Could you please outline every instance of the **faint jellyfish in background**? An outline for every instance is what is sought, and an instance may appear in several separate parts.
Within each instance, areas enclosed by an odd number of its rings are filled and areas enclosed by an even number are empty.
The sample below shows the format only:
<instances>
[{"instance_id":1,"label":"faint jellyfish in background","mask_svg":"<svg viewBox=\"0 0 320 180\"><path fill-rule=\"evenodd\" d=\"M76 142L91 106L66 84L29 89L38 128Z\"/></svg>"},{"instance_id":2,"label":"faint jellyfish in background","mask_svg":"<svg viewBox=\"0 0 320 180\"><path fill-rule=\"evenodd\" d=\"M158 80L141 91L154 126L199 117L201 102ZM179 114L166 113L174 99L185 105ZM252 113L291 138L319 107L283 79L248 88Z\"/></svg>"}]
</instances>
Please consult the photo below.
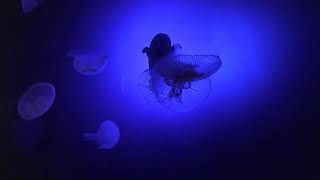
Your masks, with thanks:
<instances>
[{"instance_id":1,"label":"faint jellyfish in background","mask_svg":"<svg viewBox=\"0 0 320 180\"><path fill-rule=\"evenodd\" d=\"M49 83L38 83L33 85L23 94L18 103L18 113L22 119L27 120L32 120L37 118L41 116L49 110L53 104L56 96L55 89L53 85Z\"/></svg>"},{"instance_id":2,"label":"faint jellyfish in background","mask_svg":"<svg viewBox=\"0 0 320 180\"><path fill-rule=\"evenodd\" d=\"M100 53L86 52L78 50L71 50L67 55L67 56L72 58L73 60L73 65L76 70L77 71L82 74L85 75L96 75L102 72L104 69L107 63L107 56L103 54Z\"/></svg>"},{"instance_id":3,"label":"faint jellyfish in background","mask_svg":"<svg viewBox=\"0 0 320 180\"><path fill-rule=\"evenodd\" d=\"M21 6L24 13L27 14L31 12L36 8L38 7L40 3L42 3L43 0L21 0Z\"/></svg>"},{"instance_id":4,"label":"faint jellyfish in background","mask_svg":"<svg viewBox=\"0 0 320 180\"><path fill-rule=\"evenodd\" d=\"M119 128L113 121L107 120L103 122L102 122L97 132L98 133L84 133L83 136L84 140L87 141L96 141L99 147L99 149L111 149L115 147L118 143L120 138L120 133Z\"/></svg>"},{"instance_id":5,"label":"faint jellyfish in background","mask_svg":"<svg viewBox=\"0 0 320 180\"><path fill-rule=\"evenodd\" d=\"M211 83L210 77L219 70L222 64L220 57L215 55L183 55L178 53L181 51L181 44L175 44L171 47L171 41L168 35L159 33L154 37L149 47L145 47L142 52L147 54L149 63L149 70L144 71L140 77L138 86L144 97L145 96L151 96L146 99L156 99L156 101L166 108L173 111L182 112L188 111L200 105L208 96L210 91Z\"/></svg>"},{"instance_id":6,"label":"faint jellyfish in background","mask_svg":"<svg viewBox=\"0 0 320 180\"><path fill-rule=\"evenodd\" d=\"M18 121L14 129L13 143L18 150L24 153L32 153L39 146L43 138L44 132L44 125L42 119L38 118L32 121Z\"/></svg>"}]
</instances>

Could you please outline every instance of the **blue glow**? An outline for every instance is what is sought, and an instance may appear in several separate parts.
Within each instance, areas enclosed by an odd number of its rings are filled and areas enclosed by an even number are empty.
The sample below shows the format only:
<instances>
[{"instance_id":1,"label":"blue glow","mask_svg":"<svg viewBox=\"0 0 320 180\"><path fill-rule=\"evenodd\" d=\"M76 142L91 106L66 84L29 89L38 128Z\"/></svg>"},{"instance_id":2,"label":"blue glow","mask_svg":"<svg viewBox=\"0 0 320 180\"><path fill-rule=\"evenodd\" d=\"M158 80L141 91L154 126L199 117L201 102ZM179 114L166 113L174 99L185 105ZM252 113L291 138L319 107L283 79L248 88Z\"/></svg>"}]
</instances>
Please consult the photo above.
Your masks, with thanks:
<instances>
[{"instance_id":1,"label":"blue glow","mask_svg":"<svg viewBox=\"0 0 320 180\"><path fill-rule=\"evenodd\" d=\"M278 92L272 87L278 80L275 74L279 72L278 62L281 58L284 42L288 39L283 33L287 31L280 25L282 20L258 6L252 9L238 4L207 4L211 2L190 1L181 3L175 1L167 2L144 2L140 1L133 3L119 3L108 5L108 11L104 11L101 5L95 9L94 23L89 23L90 19L86 19L88 24L93 24L95 28L89 32L88 39L96 48L101 49L110 57L105 71L95 81L94 93L98 98L98 111L103 111L111 105L115 112L120 112L119 118L127 119L126 123L145 123L156 122L169 123L178 122L182 123L195 121L199 117L209 116L217 121L222 114L235 115L239 112L244 111L255 105L264 103L269 101L271 96ZM146 103L137 86L138 79L142 72L148 68L148 58L141 52L144 47L149 46L152 37L159 33L165 33L169 35L173 44L180 43L184 54L211 54L218 55L223 63L221 69L211 77L211 91L207 100L196 110L181 114L172 112L155 103ZM234 113L229 113L231 109Z\"/></svg>"}]
</instances>

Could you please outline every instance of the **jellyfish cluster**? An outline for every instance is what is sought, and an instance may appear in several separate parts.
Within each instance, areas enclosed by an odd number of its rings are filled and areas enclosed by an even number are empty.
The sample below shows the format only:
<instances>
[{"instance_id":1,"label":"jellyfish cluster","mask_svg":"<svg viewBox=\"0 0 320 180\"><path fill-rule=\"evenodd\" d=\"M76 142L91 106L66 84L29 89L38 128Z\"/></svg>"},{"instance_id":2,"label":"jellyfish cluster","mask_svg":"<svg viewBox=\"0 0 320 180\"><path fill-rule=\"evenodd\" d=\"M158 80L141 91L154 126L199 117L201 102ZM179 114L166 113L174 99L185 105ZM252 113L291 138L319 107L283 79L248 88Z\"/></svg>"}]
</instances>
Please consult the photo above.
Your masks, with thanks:
<instances>
[{"instance_id":1,"label":"jellyfish cluster","mask_svg":"<svg viewBox=\"0 0 320 180\"><path fill-rule=\"evenodd\" d=\"M142 94L148 101L158 103L169 110L177 112L185 112L195 108L205 101L209 94L211 86L211 82L210 77L220 69L222 63L220 57L215 55L186 55L180 54L182 47L179 43L171 45L171 41L168 35L160 33L153 38L149 47L146 47L141 51L146 54L148 59L149 68L140 75L138 86ZM35 139L39 140L44 128L41 123L43 117L52 107L56 98L56 92L54 84L43 82L41 83L36 83L27 88L23 93L17 104L17 111L19 115L24 121L17 126L16 141L20 149L33 140L33 145L38 143ZM95 53L91 51L76 50L72 49L65 55L72 59L74 69L79 73L83 75L98 75L105 69L108 59L106 53ZM118 125L114 122L110 120L105 120L100 125L98 129L95 133L83 133L84 142L93 141L98 145L98 149L113 149L119 143L120 137L120 131ZM22 11L26 14L32 12L39 5L42 0L21 0ZM24 149L27 151L32 150L32 145ZM32 133L34 131L33 136L26 136ZM38 124L29 124L33 122L38 122ZM122 80L124 83L124 76Z\"/></svg>"},{"instance_id":2,"label":"jellyfish cluster","mask_svg":"<svg viewBox=\"0 0 320 180\"><path fill-rule=\"evenodd\" d=\"M145 47L142 52L148 55L149 69L143 72L140 76L138 86L142 94L150 101L155 101L170 110L177 112L184 112L189 111L197 107L206 100L209 94L211 86L211 80L208 78L219 70L222 64L220 57L215 55L185 55L179 54L182 48L180 44L175 44L171 46L171 41L168 35L160 33L154 37L149 47Z\"/></svg>"}]
</instances>

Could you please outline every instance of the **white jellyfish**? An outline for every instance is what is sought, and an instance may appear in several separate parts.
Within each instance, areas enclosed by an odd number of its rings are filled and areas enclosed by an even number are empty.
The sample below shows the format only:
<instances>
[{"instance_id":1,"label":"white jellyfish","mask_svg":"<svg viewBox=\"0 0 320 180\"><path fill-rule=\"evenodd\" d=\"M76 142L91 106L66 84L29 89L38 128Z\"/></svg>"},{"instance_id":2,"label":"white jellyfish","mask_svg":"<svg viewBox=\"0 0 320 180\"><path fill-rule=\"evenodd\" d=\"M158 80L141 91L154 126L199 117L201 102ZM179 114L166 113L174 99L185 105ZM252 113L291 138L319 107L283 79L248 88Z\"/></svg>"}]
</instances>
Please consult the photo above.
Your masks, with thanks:
<instances>
[{"instance_id":1,"label":"white jellyfish","mask_svg":"<svg viewBox=\"0 0 320 180\"><path fill-rule=\"evenodd\" d=\"M41 116L49 110L53 104L55 99L55 89L53 85L49 83L38 83L33 85L22 95L22 96L19 101L17 107L18 113L22 119L27 120L32 120L37 118Z\"/></svg>"},{"instance_id":2,"label":"white jellyfish","mask_svg":"<svg viewBox=\"0 0 320 180\"><path fill-rule=\"evenodd\" d=\"M103 122L102 122L97 132L98 133L84 133L83 136L84 140L87 141L96 141L99 147L99 149L111 149L115 147L118 143L120 138L120 133L119 128L113 121L107 120Z\"/></svg>"},{"instance_id":3,"label":"white jellyfish","mask_svg":"<svg viewBox=\"0 0 320 180\"><path fill-rule=\"evenodd\" d=\"M38 5L43 1L41 0L21 0L21 4L23 12L27 14L31 12L36 8L38 7Z\"/></svg>"},{"instance_id":4,"label":"white jellyfish","mask_svg":"<svg viewBox=\"0 0 320 180\"><path fill-rule=\"evenodd\" d=\"M107 63L107 56L103 54L96 53L90 52L86 52L75 50L73 50L69 52L67 56L72 57L73 59L73 65L76 70L77 71L82 74L85 75L96 75L102 72L105 67Z\"/></svg>"}]
</instances>

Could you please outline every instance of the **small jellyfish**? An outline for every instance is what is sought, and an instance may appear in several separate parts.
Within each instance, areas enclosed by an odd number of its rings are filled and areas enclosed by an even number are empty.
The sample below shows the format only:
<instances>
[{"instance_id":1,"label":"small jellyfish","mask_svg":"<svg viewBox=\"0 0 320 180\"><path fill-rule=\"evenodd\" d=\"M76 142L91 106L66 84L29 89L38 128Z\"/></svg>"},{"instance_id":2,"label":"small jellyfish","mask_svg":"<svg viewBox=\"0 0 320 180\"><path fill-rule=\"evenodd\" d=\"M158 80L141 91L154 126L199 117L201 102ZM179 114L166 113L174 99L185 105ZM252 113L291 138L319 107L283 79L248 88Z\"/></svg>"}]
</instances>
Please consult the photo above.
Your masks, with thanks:
<instances>
[{"instance_id":1,"label":"small jellyfish","mask_svg":"<svg viewBox=\"0 0 320 180\"><path fill-rule=\"evenodd\" d=\"M113 121L107 120L103 122L102 122L97 132L98 133L84 133L83 136L84 140L87 141L96 141L99 147L99 149L111 149L115 147L118 143L120 138L120 133L119 128Z\"/></svg>"},{"instance_id":2,"label":"small jellyfish","mask_svg":"<svg viewBox=\"0 0 320 180\"><path fill-rule=\"evenodd\" d=\"M22 96L19 101L17 107L18 113L22 119L27 120L32 120L37 118L41 116L49 110L53 104L55 99L55 89L53 85L49 83L38 83L33 85L22 95Z\"/></svg>"},{"instance_id":3,"label":"small jellyfish","mask_svg":"<svg viewBox=\"0 0 320 180\"><path fill-rule=\"evenodd\" d=\"M96 75L102 72L105 67L107 63L107 56L102 54L94 53L90 52L72 51L71 50L68 54L68 56L73 58L73 65L76 70L77 71L82 74L85 75Z\"/></svg>"},{"instance_id":4,"label":"small jellyfish","mask_svg":"<svg viewBox=\"0 0 320 180\"><path fill-rule=\"evenodd\" d=\"M43 1L41 0L21 0L21 4L23 12L26 14L27 14L31 12L36 8L38 7L38 5Z\"/></svg>"}]
</instances>

